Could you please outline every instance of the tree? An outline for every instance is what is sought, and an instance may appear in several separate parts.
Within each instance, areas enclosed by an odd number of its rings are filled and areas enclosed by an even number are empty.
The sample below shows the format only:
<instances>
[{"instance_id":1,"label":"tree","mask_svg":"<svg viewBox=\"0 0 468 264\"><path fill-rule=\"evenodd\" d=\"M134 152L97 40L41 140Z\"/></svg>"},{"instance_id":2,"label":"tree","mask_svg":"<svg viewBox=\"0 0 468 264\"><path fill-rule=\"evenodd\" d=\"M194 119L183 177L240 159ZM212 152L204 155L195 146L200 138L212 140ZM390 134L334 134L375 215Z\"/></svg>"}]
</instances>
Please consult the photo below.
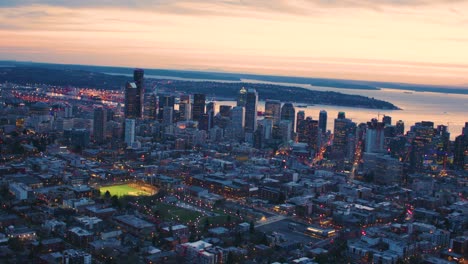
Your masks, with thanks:
<instances>
[{"instance_id":1,"label":"tree","mask_svg":"<svg viewBox=\"0 0 468 264\"><path fill-rule=\"evenodd\" d=\"M253 221L250 221L249 231L251 234L255 233L255 226Z\"/></svg>"},{"instance_id":2,"label":"tree","mask_svg":"<svg viewBox=\"0 0 468 264\"><path fill-rule=\"evenodd\" d=\"M173 237L174 233L173 232L173 228L172 223L169 227L169 236Z\"/></svg>"},{"instance_id":3,"label":"tree","mask_svg":"<svg viewBox=\"0 0 468 264\"><path fill-rule=\"evenodd\" d=\"M236 234L234 244L236 246L240 246L243 240L242 241L242 236L240 232L236 232Z\"/></svg>"},{"instance_id":4,"label":"tree","mask_svg":"<svg viewBox=\"0 0 468 264\"><path fill-rule=\"evenodd\" d=\"M227 256L226 264L232 264L236 263L234 261L234 257L232 252L230 251Z\"/></svg>"},{"instance_id":5,"label":"tree","mask_svg":"<svg viewBox=\"0 0 468 264\"><path fill-rule=\"evenodd\" d=\"M206 218L204 224L204 231L208 231L210 224L210 222L208 218Z\"/></svg>"},{"instance_id":6,"label":"tree","mask_svg":"<svg viewBox=\"0 0 468 264\"><path fill-rule=\"evenodd\" d=\"M284 192L280 192L278 199L278 203L280 203L280 204L284 203L286 199L286 194L285 196Z\"/></svg>"},{"instance_id":7,"label":"tree","mask_svg":"<svg viewBox=\"0 0 468 264\"><path fill-rule=\"evenodd\" d=\"M118 207L116 208L120 209L122 208L122 204L120 200L117 195L115 195L111 197L111 203L113 207Z\"/></svg>"},{"instance_id":8,"label":"tree","mask_svg":"<svg viewBox=\"0 0 468 264\"><path fill-rule=\"evenodd\" d=\"M8 246L12 251L16 252L20 252L24 250L24 246L22 242L19 238L13 237L8 240Z\"/></svg>"}]
</instances>

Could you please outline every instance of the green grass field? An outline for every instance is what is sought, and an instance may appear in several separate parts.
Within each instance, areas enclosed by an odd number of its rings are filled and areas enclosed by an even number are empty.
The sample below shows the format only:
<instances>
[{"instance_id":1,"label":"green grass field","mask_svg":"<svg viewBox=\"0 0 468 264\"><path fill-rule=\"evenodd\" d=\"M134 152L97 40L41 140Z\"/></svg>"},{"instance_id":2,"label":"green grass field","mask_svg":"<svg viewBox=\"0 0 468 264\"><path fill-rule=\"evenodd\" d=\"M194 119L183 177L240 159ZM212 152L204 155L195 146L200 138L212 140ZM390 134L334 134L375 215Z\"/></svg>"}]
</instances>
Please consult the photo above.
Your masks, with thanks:
<instances>
[{"instance_id":1,"label":"green grass field","mask_svg":"<svg viewBox=\"0 0 468 264\"><path fill-rule=\"evenodd\" d=\"M103 195L108 191L110 192L111 196L117 195L118 197L127 196L148 196L152 194L132 187L127 184L122 184L124 185L117 185L101 187L99 190L100 190L101 195Z\"/></svg>"},{"instance_id":2,"label":"green grass field","mask_svg":"<svg viewBox=\"0 0 468 264\"><path fill-rule=\"evenodd\" d=\"M198 212L191 210L179 207L172 205L161 203L157 203L153 206L153 210L157 210L160 216L164 218L166 220L174 220L179 221L183 223L187 223L190 221L194 221L198 218L202 216L202 214Z\"/></svg>"}]
</instances>

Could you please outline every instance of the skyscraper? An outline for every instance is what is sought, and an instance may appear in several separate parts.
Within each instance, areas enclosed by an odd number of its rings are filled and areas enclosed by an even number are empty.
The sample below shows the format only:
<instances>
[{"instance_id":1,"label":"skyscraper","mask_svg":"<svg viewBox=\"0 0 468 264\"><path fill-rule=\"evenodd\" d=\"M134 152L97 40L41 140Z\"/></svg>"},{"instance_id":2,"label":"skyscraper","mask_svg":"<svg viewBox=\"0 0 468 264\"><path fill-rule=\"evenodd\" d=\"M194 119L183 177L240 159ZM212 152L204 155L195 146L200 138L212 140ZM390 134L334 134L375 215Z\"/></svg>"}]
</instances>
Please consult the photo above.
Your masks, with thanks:
<instances>
[{"instance_id":1,"label":"skyscraper","mask_svg":"<svg viewBox=\"0 0 468 264\"><path fill-rule=\"evenodd\" d=\"M173 116L173 108L169 106L165 106L163 110L163 124L167 126L167 125L171 125L173 122L174 117Z\"/></svg>"},{"instance_id":2,"label":"skyscraper","mask_svg":"<svg viewBox=\"0 0 468 264\"><path fill-rule=\"evenodd\" d=\"M295 133L294 132L295 124L295 120L296 116L295 113L295 109L292 103L286 103L282 106L281 111L281 120L287 120L291 122L291 134Z\"/></svg>"},{"instance_id":3,"label":"skyscraper","mask_svg":"<svg viewBox=\"0 0 468 264\"><path fill-rule=\"evenodd\" d=\"M365 152L370 153L380 153L384 152L384 131L385 123L381 122L380 122L375 118L370 121L372 122L367 122L367 127L365 145Z\"/></svg>"},{"instance_id":4,"label":"skyscraper","mask_svg":"<svg viewBox=\"0 0 468 264\"><path fill-rule=\"evenodd\" d=\"M342 153L347 155L348 143L349 139L349 135L355 133L356 128L356 124L349 119L345 118L345 112L340 112L334 122L334 136L332 150L336 153Z\"/></svg>"},{"instance_id":5,"label":"skyscraper","mask_svg":"<svg viewBox=\"0 0 468 264\"><path fill-rule=\"evenodd\" d=\"M139 108L140 118L143 117L144 101L145 90L144 83L144 70L142 69L135 69L134 72L134 81L136 84L138 91L138 96Z\"/></svg>"},{"instance_id":6,"label":"skyscraper","mask_svg":"<svg viewBox=\"0 0 468 264\"><path fill-rule=\"evenodd\" d=\"M194 101L192 109L192 118L195 122L196 121L200 122L205 112L206 95L204 94L194 94Z\"/></svg>"},{"instance_id":7,"label":"skyscraper","mask_svg":"<svg viewBox=\"0 0 468 264\"><path fill-rule=\"evenodd\" d=\"M191 100L191 95L181 95L180 98L179 103L179 107L180 119L186 121L192 119Z\"/></svg>"},{"instance_id":8,"label":"skyscraper","mask_svg":"<svg viewBox=\"0 0 468 264\"><path fill-rule=\"evenodd\" d=\"M274 126L278 126L281 119L281 102L278 100L266 100L265 105L265 111L264 115L265 119L272 120Z\"/></svg>"},{"instance_id":9,"label":"skyscraper","mask_svg":"<svg viewBox=\"0 0 468 264\"><path fill-rule=\"evenodd\" d=\"M232 107L231 113L232 127L234 131L234 135L238 138L242 138L243 137L245 121L245 111L244 107L238 106L233 108Z\"/></svg>"},{"instance_id":10,"label":"skyscraper","mask_svg":"<svg viewBox=\"0 0 468 264\"><path fill-rule=\"evenodd\" d=\"M220 109L219 112L222 117L230 117L232 106L226 105L220 105Z\"/></svg>"},{"instance_id":11,"label":"skyscraper","mask_svg":"<svg viewBox=\"0 0 468 264\"><path fill-rule=\"evenodd\" d=\"M125 127L124 140L127 145L128 146L132 146L135 141L135 120L133 119L125 119Z\"/></svg>"},{"instance_id":12,"label":"skyscraper","mask_svg":"<svg viewBox=\"0 0 468 264\"><path fill-rule=\"evenodd\" d=\"M141 117L141 112L139 112L139 99L138 90L137 86L135 82L127 82L125 89L125 106L124 110L126 119L127 118L137 118Z\"/></svg>"},{"instance_id":13,"label":"skyscraper","mask_svg":"<svg viewBox=\"0 0 468 264\"><path fill-rule=\"evenodd\" d=\"M247 94L246 92L245 109L245 132L248 133L254 133L257 127L257 115L258 99L258 95L256 90L254 89L248 89Z\"/></svg>"},{"instance_id":14,"label":"skyscraper","mask_svg":"<svg viewBox=\"0 0 468 264\"><path fill-rule=\"evenodd\" d=\"M392 124L392 120L391 116L384 115L382 121L385 125L390 125Z\"/></svg>"},{"instance_id":15,"label":"skyscraper","mask_svg":"<svg viewBox=\"0 0 468 264\"><path fill-rule=\"evenodd\" d=\"M246 101L247 91L243 86L239 91L238 97L237 100L237 106L241 106L245 107Z\"/></svg>"},{"instance_id":16,"label":"skyscraper","mask_svg":"<svg viewBox=\"0 0 468 264\"><path fill-rule=\"evenodd\" d=\"M125 114L126 118L143 118L144 96L144 71L141 69L134 69L134 82L127 82L125 90Z\"/></svg>"},{"instance_id":17,"label":"skyscraper","mask_svg":"<svg viewBox=\"0 0 468 264\"><path fill-rule=\"evenodd\" d=\"M396 126L396 134L399 135L403 135L405 132L405 128L404 128L405 126L403 121L402 120L398 120L400 121L397 121Z\"/></svg>"},{"instance_id":18,"label":"skyscraper","mask_svg":"<svg viewBox=\"0 0 468 264\"><path fill-rule=\"evenodd\" d=\"M94 129L93 135L94 133L94 140L98 143L100 144L104 142L106 137L106 131L107 115L107 111L101 107L94 109L93 127Z\"/></svg>"},{"instance_id":19,"label":"skyscraper","mask_svg":"<svg viewBox=\"0 0 468 264\"><path fill-rule=\"evenodd\" d=\"M147 94L145 95L144 106L144 118L146 119L155 120L157 117L157 98L156 94Z\"/></svg>"},{"instance_id":20,"label":"skyscraper","mask_svg":"<svg viewBox=\"0 0 468 264\"><path fill-rule=\"evenodd\" d=\"M175 103L175 96L171 95L159 95L158 110L158 120L161 124L163 122L165 113L164 112L165 107L169 107L172 108L172 112L173 111Z\"/></svg>"},{"instance_id":21,"label":"skyscraper","mask_svg":"<svg viewBox=\"0 0 468 264\"><path fill-rule=\"evenodd\" d=\"M281 137L282 142L287 142L291 140L292 138L292 122L289 120L281 120L279 125L279 129Z\"/></svg>"},{"instance_id":22,"label":"skyscraper","mask_svg":"<svg viewBox=\"0 0 468 264\"><path fill-rule=\"evenodd\" d=\"M322 133L326 133L327 131L327 112L325 110L321 110L319 114L319 127Z\"/></svg>"},{"instance_id":23,"label":"skyscraper","mask_svg":"<svg viewBox=\"0 0 468 264\"><path fill-rule=\"evenodd\" d=\"M298 127L302 128L297 132L298 136L298 141L300 142L307 143L310 148L316 151L317 151L320 145L319 126L319 121L315 120L314 121L311 117L307 117L305 120L301 120L299 125L298 123Z\"/></svg>"},{"instance_id":24,"label":"skyscraper","mask_svg":"<svg viewBox=\"0 0 468 264\"><path fill-rule=\"evenodd\" d=\"M209 102L206 106L206 113L208 120L208 129L210 129L214 127L214 122L215 110L216 106L215 102Z\"/></svg>"},{"instance_id":25,"label":"skyscraper","mask_svg":"<svg viewBox=\"0 0 468 264\"><path fill-rule=\"evenodd\" d=\"M300 111L297 113L296 120L296 136L295 140L298 142L300 142L299 139L299 135L304 133L304 130L305 122L303 122L305 119L305 113L304 111Z\"/></svg>"}]
</instances>

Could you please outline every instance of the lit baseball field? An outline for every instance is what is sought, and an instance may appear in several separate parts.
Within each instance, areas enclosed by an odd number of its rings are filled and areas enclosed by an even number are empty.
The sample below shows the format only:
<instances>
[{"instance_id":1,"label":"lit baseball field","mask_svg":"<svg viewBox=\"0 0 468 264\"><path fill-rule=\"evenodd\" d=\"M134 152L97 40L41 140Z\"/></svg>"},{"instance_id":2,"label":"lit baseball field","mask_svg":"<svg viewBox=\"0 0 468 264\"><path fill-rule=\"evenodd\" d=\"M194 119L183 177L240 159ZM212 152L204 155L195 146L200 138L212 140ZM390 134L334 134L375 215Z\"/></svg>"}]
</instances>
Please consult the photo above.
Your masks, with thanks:
<instances>
[{"instance_id":1,"label":"lit baseball field","mask_svg":"<svg viewBox=\"0 0 468 264\"><path fill-rule=\"evenodd\" d=\"M132 187L128 184L125 184L121 185L117 185L101 187L99 190L100 190L101 195L103 195L108 191L110 192L111 196L117 195L118 197L127 196L147 196L151 195L151 193Z\"/></svg>"}]
</instances>

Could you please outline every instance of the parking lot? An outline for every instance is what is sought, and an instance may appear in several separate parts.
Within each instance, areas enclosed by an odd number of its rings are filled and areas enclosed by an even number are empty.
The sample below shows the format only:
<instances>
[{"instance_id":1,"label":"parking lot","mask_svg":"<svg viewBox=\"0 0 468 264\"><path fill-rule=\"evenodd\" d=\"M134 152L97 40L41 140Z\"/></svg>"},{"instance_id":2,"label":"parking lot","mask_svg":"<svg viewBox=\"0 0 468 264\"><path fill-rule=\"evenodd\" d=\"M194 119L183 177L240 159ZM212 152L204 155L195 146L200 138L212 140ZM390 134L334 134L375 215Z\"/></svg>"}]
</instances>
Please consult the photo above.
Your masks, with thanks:
<instances>
[{"instance_id":1,"label":"parking lot","mask_svg":"<svg viewBox=\"0 0 468 264\"><path fill-rule=\"evenodd\" d=\"M288 219L283 220L272 223L263 225L258 227L257 230L264 232L268 234L275 232L282 235L286 240L298 241L304 244L312 243L312 244L316 243L320 241L320 239L314 238L305 234L304 232L307 227L306 225L299 223L293 221ZM290 223L294 223L295 225L294 229L290 229Z\"/></svg>"}]
</instances>

